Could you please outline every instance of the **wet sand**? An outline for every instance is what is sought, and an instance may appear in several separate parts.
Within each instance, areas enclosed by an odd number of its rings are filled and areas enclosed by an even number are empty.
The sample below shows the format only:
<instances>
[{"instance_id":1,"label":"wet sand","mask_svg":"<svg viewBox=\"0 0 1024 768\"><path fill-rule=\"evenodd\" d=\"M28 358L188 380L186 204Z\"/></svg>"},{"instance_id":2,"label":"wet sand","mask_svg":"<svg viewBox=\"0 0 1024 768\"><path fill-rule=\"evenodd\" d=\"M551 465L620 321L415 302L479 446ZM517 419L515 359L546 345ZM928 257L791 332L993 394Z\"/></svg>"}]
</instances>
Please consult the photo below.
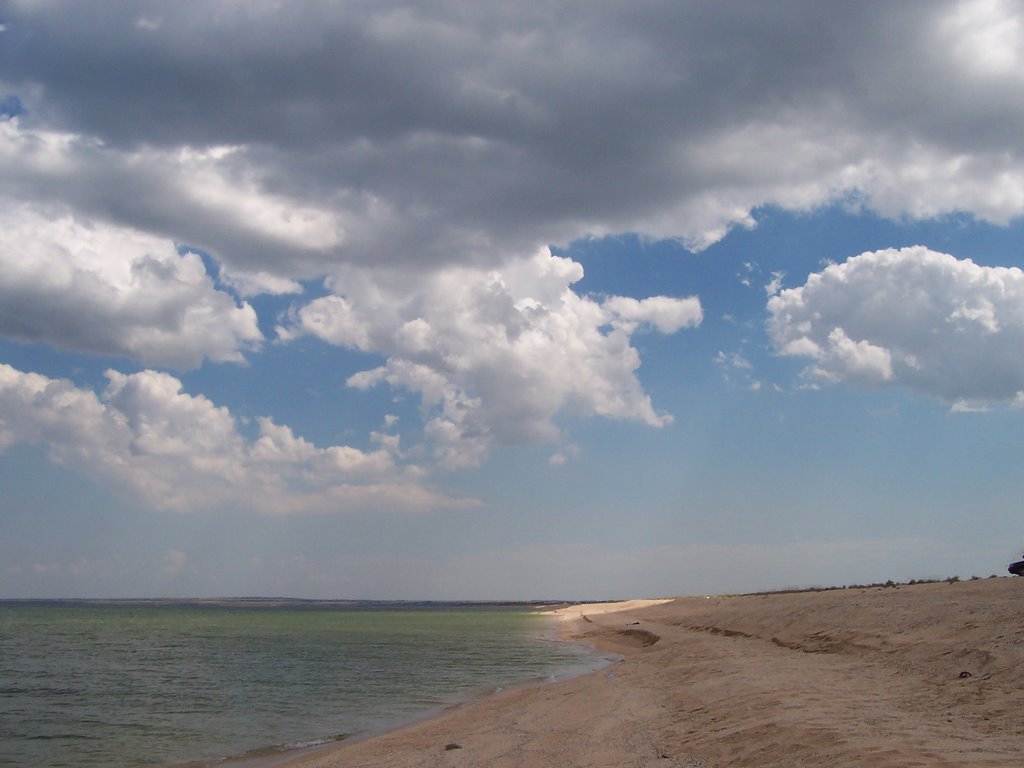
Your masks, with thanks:
<instances>
[{"instance_id":1,"label":"wet sand","mask_svg":"<svg viewBox=\"0 0 1024 768\"><path fill-rule=\"evenodd\" d=\"M1004 579L733 597L693 597L629 606L575 606L560 612L567 634L623 655L623 659L602 671L570 680L505 692L403 729L287 762L294 768L359 768L567 766L759 766L892 766L1017 767L1024 761L1024 579Z\"/></svg>"}]
</instances>

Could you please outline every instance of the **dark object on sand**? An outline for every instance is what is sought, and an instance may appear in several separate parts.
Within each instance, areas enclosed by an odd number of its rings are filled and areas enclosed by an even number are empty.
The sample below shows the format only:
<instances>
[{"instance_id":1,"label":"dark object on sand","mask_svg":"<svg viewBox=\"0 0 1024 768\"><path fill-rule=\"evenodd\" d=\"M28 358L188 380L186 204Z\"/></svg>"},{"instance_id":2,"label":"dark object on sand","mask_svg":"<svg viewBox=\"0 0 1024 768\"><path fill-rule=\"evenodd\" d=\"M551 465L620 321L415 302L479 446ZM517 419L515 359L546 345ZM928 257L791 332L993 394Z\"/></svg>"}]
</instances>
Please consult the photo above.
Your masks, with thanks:
<instances>
[{"instance_id":1,"label":"dark object on sand","mask_svg":"<svg viewBox=\"0 0 1024 768\"><path fill-rule=\"evenodd\" d=\"M461 745L452 741L451 743L446 744L445 749L448 751L462 749Z\"/></svg>"},{"instance_id":2,"label":"dark object on sand","mask_svg":"<svg viewBox=\"0 0 1024 768\"><path fill-rule=\"evenodd\" d=\"M1020 560L1009 565L1008 568L1009 573L1015 575L1020 576L1024 575L1024 560Z\"/></svg>"}]
</instances>

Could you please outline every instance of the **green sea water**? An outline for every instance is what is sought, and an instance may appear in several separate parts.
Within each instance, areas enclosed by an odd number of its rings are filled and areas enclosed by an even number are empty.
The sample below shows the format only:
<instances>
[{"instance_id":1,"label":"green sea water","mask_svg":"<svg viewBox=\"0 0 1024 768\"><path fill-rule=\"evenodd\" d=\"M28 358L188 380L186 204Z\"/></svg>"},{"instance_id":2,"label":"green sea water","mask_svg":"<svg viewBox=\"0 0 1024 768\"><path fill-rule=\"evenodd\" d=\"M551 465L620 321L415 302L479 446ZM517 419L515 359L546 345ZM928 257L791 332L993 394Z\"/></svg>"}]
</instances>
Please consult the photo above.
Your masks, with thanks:
<instances>
[{"instance_id":1,"label":"green sea water","mask_svg":"<svg viewBox=\"0 0 1024 768\"><path fill-rule=\"evenodd\" d=\"M605 661L588 648L556 640L550 620L523 606L301 603L87 602L0 602L0 765L38 768L106 766L213 765L224 758L295 748L382 730L510 684L568 676L600 667Z\"/></svg>"}]
</instances>

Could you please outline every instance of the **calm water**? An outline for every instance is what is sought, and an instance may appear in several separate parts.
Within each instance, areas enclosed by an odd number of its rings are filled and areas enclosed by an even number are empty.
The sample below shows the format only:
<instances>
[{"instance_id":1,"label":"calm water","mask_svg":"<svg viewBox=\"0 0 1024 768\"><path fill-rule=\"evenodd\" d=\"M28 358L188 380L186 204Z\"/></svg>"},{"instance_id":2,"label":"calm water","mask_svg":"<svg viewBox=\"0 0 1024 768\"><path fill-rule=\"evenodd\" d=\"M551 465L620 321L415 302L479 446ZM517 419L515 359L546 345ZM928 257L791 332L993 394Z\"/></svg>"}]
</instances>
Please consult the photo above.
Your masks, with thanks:
<instances>
[{"instance_id":1,"label":"calm water","mask_svg":"<svg viewBox=\"0 0 1024 768\"><path fill-rule=\"evenodd\" d=\"M451 703L512 683L573 674L600 666L601 660L585 647L554 641L551 623L527 609L492 606L353 606L291 605L267 607L182 604L38 603L0 602L0 765L39 768L59 766L139 766L205 762L269 749L305 745L389 727Z\"/></svg>"}]
</instances>

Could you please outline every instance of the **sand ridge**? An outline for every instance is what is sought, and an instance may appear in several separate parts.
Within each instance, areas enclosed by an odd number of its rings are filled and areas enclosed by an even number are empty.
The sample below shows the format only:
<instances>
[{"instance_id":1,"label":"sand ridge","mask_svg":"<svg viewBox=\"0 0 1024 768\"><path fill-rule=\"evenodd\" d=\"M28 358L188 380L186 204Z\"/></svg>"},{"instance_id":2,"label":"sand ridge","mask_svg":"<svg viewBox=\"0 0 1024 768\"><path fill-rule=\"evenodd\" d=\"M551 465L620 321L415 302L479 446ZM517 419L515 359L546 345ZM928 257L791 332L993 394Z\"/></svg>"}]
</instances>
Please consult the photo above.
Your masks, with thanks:
<instances>
[{"instance_id":1,"label":"sand ridge","mask_svg":"<svg viewBox=\"0 0 1024 768\"><path fill-rule=\"evenodd\" d=\"M576 638L623 654L622 660L601 671L575 679L502 693L407 728L290 763L305 768L409 767L630 766L759 766L952 766L997 768L1021 765L1024 746L1024 579L1004 579L848 590L655 601L617 610L610 603L566 608L568 631Z\"/></svg>"},{"instance_id":2,"label":"sand ridge","mask_svg":"<svg viewBox=\"0 0 1024 768\"><path fill-rule=\"evenodd\" d=\"M675 598L660 598L656 599L640 599L594 603L588 603L574 604L549 611L553 615L562 620L572 620L588 616L602 615L612 613L618 613L661 605L672 602Z\"/></svg>"}]
</instances>

